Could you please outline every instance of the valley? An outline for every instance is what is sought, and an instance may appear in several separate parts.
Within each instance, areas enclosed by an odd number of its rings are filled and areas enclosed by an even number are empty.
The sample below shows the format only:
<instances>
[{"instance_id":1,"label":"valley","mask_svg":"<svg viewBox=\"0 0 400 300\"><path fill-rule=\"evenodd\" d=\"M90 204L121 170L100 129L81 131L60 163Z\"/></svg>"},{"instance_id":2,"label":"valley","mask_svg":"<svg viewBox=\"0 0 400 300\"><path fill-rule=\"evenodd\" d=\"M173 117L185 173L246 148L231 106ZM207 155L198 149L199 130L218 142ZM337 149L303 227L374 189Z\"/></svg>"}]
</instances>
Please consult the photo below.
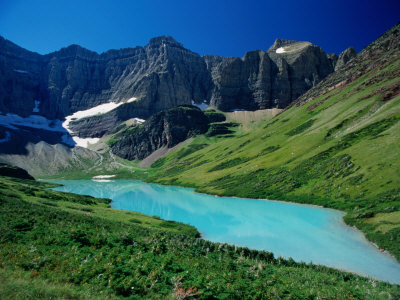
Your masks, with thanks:
<instances>
[{"instance_id":1,"label":"valley","mask_svg":"<svg viewBox=\"0 0 400 300\"><path fill-rule=\"evenodd\" d=\"M0 263L0 293L15 298L74 298L78 299L115 298L159 298L184 299L190 297L226 299L318 298L339 299L399 299L400 222L400 27L399 23L357 54L351 47L339 55L328 54L312 43L278 39L267 51L249 51L241 58L199 55L186 49L171 37L152 38L147 46L108 51L99 55L74 44L46 56L31 52L0 38L0 199L1 212ZM298 203L337 210L335 227L344 219L341 229L365 234L364 244L373 254L372 259L349 240L335 238L346 235L331 228L321 230L328 218L304 214L299 226L306 230L309 223L316 222L308 231L322 234L299 242L308 246L297 250L295 237L284 239L294 250L286 254L265 237L262 246L228 238L228 230L217 239L207 238L210 232L200 237L202 222L219 227L228 226L232 220L243 224L230 230L238 232L252 223L251 233L260 227L264 234L286 235L279 231L283 225L263 222L275 218L288 225L298 217L288 214ZM336 246L341 253L348 253L353 267L345 267L336 252L327 261L312 258L313 247L327 253ZM172 217L174 205L188 206L185 201L192 197L197 205L215 198L215 202L193 207ZM106 186L139 203L139 207L117 206L119 195L107 192ZM282 211L268 214L267 202L252 199L265 199L296 203L283 203ZM382 256L391 260L389 269L378 269L385 264L377 262ZM122 179L140 180L142 185L124 186ZM168 190L187 191L181 187L191 188L190 193L168 195ZM210 221L212 209L219 211L218 221ZM151 200L138 192L142 189L156 196ZM72 179L86 180L74 190ZM66 184L62 188L45 180ZM152 189L148 182L164 185ZM330 267L356 272L364 276L334 269ZM364 271L373 268L380 276ZM78 193L72 194L55 191L49 188ZM239 210L230 215L231 205ZM165 207L156 201L171 202ZM239 222L235 214L245 214ZM339 242L330 245L329 237ZM269 227L280 227L273 233ZM306 256L295 256L303 250Z\"/></svg>"}]
</instances>

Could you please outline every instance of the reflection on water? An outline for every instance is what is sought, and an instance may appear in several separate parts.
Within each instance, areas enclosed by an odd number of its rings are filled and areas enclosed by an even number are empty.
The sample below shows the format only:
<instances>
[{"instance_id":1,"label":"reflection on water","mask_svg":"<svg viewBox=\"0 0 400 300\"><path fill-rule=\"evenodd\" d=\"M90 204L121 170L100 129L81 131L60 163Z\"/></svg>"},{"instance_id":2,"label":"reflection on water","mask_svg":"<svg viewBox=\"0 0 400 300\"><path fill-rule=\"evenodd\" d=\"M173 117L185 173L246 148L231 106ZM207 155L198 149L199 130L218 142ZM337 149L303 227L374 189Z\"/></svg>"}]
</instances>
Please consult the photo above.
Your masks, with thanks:
<instances>
[{"instance_id":1,"label":"reflection on water","mask_svg":"<svg viewBox=\"0 0 400 300\"><path fill-rule=\"evenodd\" d=\"M216 242L223 242L251 248L272 251L275 256L291 257L295 260L321 264L355 272L390 282L400 283L400 264L387 254L381 253L371 243L367 242L362 233L347 226L342 222L343 212L311 206L273 201L266 201L236 198L220 197L195 193L190 189L178 187L156 185L133 180L112 180L105 182L86 180L57 180L53 181L64 185L56 190L113 199L112 208L142 212L149 215L157 215L164 219L178 221L190 224L198 228L204 238Z\"/></svg>"}]
</instances>

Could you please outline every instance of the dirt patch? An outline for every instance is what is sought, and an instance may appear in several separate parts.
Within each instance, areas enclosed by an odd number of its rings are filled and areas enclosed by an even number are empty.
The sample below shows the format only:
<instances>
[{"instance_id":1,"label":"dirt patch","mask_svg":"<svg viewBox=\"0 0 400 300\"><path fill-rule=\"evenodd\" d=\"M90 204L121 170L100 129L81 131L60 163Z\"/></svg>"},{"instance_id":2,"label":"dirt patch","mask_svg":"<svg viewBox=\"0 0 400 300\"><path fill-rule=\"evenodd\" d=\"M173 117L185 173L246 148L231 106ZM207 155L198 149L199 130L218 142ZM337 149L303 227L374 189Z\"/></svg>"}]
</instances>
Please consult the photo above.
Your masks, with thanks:
<instances>
[{"instance_id":1,"label":"dirt patch","mask_svg":"<svg viewBox=\"0 0 400 300\"><path fill-rule=\"evenodd\" d=\"M238 111L226 113L227 120L231 121L235 121L242 124L245 127L249 126L252 123L263 121L271 119L277 115L282 111L282 109L272 108L274 109L269 109L253 111Z\"/></svg>"},{"instance_id":2,"label":"dirt patch","mask_svg":"<svg viewBox=\"0 0 400 300\"><path fill-rule=\"evenodd\" d=\"M171 148L163 147L158 149L141 161L138 165L139 167L146 168L148 167L155 162L155 161L181 146L191 140L192 139L189 139L185 141L178 144Z\"/></svg>"}]
</instances>

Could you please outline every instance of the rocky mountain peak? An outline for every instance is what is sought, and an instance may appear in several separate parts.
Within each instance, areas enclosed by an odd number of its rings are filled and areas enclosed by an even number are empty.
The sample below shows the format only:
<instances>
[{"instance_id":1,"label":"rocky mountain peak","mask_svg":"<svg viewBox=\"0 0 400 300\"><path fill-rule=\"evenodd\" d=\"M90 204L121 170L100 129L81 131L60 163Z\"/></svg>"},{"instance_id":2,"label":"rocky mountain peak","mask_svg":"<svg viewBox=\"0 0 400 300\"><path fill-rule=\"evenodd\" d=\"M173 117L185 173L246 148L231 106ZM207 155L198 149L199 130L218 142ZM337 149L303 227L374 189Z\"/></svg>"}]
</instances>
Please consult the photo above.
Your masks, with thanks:
<instances>
[{"instance_id":1,"label":"rocky mountain peak","mask_svg":"<svg viewBox=\"0 0 400 300\"><path fill-rule=\"evenodd\" d=\"M277 38L273 44L268 50L268 52L274 52L278 49L284 47L286 47L292 45L307 43L307 44L311 44L312 43L299 41L294 40L290 40Z\"/></svg>"},{"instance_id":2,"label":"rocky mountain peak","mask_svg":"<svg viewBox=\"0 0 400 300\"><path fill-rule=\"evenodd\" d=\"M87 49L81 46L76 44L73 44L69 46L61 49L57 51L46 55L46 57L53 58L55 57L60 58L74 57L91 58L98 58L99 54L93 51Z\"/></svg>"},{"instance_id":3,"label":"rocky mountain peak","mask_svg":"<svg viewBox=\"0 0 400 300\"><path fill-rule=\"evenodd\" d=\"M277 39L273 45L268 49L268 53L271 55L278 54L278 55L287 57L300 54L306 51L308 48L313 47L318 47L309 42L301 41L287 40Z\"/></svg>"},{"instance_id":4,"label":"rocky mountain peak","mask_svg":"<svg viewBox=\"0 0 400 300\"><path fill-rule=\"evenodd\" d=\"M155 47L159 47L162 45L166 45L180 48L184 48L182 44L176 41L173 37L169 36L160 36L151 39L146 47L151 47L151 48Z\"/></svg>"}]
</instances>

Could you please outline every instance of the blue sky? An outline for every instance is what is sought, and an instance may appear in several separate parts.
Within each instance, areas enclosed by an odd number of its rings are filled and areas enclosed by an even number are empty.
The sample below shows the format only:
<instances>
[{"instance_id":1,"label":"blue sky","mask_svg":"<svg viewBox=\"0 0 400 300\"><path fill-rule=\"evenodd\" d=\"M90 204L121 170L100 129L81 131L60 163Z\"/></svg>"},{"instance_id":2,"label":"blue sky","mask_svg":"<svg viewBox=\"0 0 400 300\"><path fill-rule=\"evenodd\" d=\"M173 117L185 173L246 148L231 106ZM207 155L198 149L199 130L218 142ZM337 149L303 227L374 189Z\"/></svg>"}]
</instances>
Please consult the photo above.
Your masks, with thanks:
<instances>
[{"instance_id":1,"label":"blue sky","mask_svg":"<svg viewBox=\"0 0 400 300\"><path fill-rule=\"evenodd\" d=\"M72 44L79 44L86 48L100 53L110 49L143 46L153 37L163 35L171 35L189 49L200 54L215 54L225 56L242 56L246 51L258 49L267 50L277 37L286 39L305 40L321 46L328 53L334 52L339 53L349 46L353 46L359 51L400 20L400 0L376 0L299 1L213 0L170 0L115 0L111 1L99 0L94 1L86 0L0 0L0 35L29 50L45 54Z\"/></svg>"}]
</instances>

